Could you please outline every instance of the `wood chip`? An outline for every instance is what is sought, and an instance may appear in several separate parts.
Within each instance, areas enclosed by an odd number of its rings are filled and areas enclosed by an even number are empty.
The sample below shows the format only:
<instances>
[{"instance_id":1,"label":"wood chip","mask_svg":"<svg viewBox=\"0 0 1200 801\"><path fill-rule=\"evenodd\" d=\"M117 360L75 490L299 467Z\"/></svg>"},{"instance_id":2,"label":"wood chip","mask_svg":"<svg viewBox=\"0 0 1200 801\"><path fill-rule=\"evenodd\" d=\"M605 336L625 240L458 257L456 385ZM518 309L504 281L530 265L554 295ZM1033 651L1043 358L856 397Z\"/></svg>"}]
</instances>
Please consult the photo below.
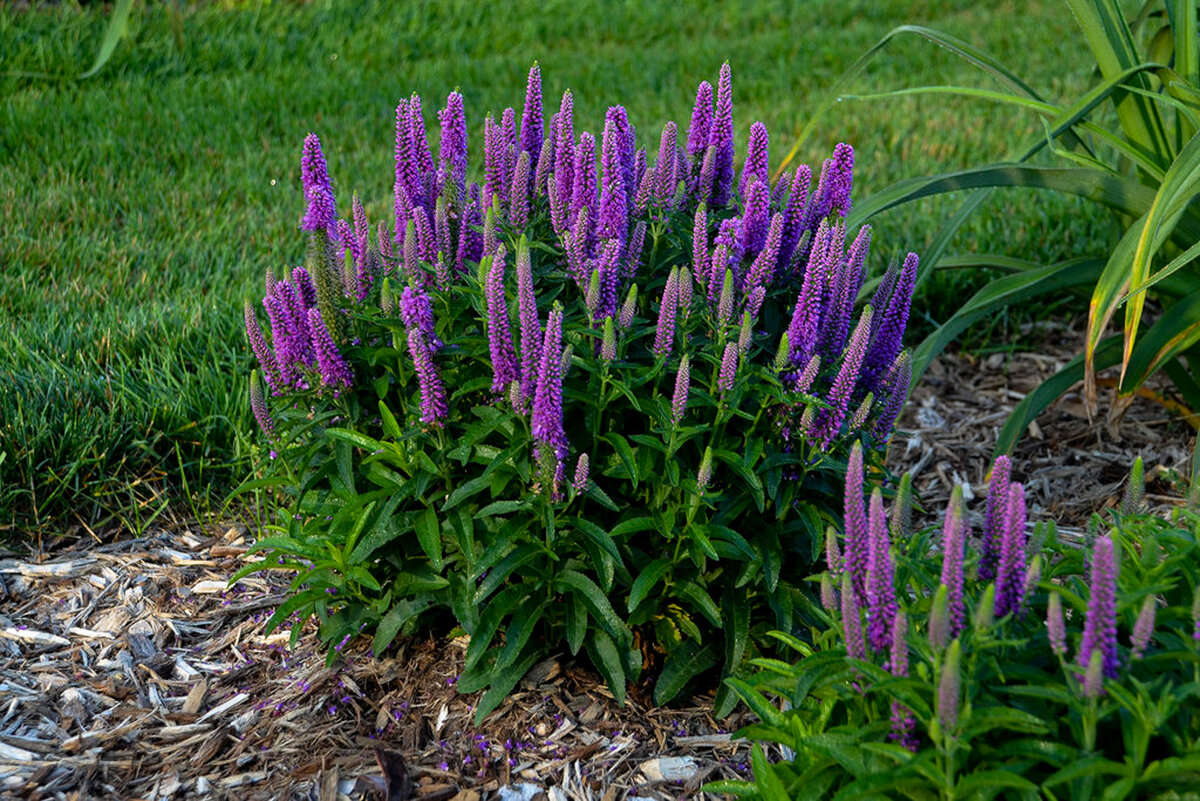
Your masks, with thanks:
<instances>
[{"instance_id":1,"label":"wood chip","mask_svg":"<svg viewBox=\"0 0 1200 801\"><path fill-rule=\"evenodd\" d=\"M0 629L0 637L41 646L56 646L61 647L71 645L70 641L57 635L30 629L9 628Z\"/></svg>"}]
</instances>

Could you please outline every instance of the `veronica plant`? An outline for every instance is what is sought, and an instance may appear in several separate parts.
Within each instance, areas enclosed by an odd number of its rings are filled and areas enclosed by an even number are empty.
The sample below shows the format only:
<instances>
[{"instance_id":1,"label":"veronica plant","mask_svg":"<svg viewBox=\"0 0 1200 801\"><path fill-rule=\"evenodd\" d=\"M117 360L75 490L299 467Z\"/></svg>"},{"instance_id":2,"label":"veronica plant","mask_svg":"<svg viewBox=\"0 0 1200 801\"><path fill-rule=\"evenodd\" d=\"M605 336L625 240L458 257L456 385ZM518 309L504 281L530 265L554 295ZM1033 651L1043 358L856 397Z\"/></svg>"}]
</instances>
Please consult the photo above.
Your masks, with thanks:
<instances>
[{"instance_id":1,"label":"veronica plant","mask_svg":"<svg viewBox=\"0 0 1200 801\"><path fill-rule=\"evenodd\" d=\"M869 537L865 603L851 581L853 543L828 539L829 574L844 573L840 600L831 593L813 614L823 620L803 637L775 634L804 658L794 664L772 659L754 659L761 672L755 679L727 681L762 719L741 734L787 746L795 758L771 765L756 745L755 782L725 782L707 788L750 798L972 798L998 795L1080 799L1156 797L1191 786L1200 767L1200 720L1193 702L1200 659L1197 635L1200 517L1181 509L1170 522L1139 514L1120 515L1089 544L1060 541L1053 524L1034 526L1028 542L1022 487L1001 463L994 465L987 507L1000 521L994 551L970 543L961 488L954 491L942 526L892 541L893 562L880 558L883 536ZM900 603L895 608L875 601L888 585ZM855 477L846 494L857 502L863 492ZM888 640L862 636L875 628L891 630ZM1021 576L1013 591L1005 590L1005 574ZM858 520L846 520L847 541Z\"/></svg>"},{"instance_id":2,"label":"veronica plant","mask_svg":"<svg viewBox=\"0 0 1200 801\"><path fill-rule=\"evenodd\" d=\"M608 108L599 138L578 128L569 91L545 124L540 69L531 69L524 107L484 119L482 181L470 182L464 100L453 92L441 114L438 159L428 145L421 98L414 94L397 106L393 215L373 226L355 201L348 221L339 218L327 165L315 135L305 141L302 166L310 256L306 267L268 276L263 302L269 333L249 307L246 330L270 396L256 394L256 413L276 455L267 468L288 501L275 534L254 546L267 558L242 570L295 569L294 593L270 621L318 617L322 639L335 646L361 631L373 631L376 654L400 632L455 623L471 636L461 690L491 687L477 708L481 716L493 709L534 661L553 651L585 652L618 698L644 675L658 702L668 701L705 670L735 673L767 627L791 629L827 523L835 517L849 445L877 461L907 394L911 358L901 345L919 260L913 254L888 269L869 306L854 308L869 261L870 230L847 231L854 150L841 144L814 180L807 166L769 184L767 128L755 122L743 167L735 165L732 74L725 64L715 89L702 82L684 145L678 126L668 122L648 154L621 105ZM736 698L724 690L717 704L727 710Z\"/></svg>"},{"instance_id":3,"label":"veronica plant","mask_svg":"<svg viewBox=\"0 0 1200 801\"><path fill-rule=\"evenodd\" d=\"M1098 83L1084 95L1064 102L1051 101L990 55L946 33L915 26L895 28L856 62L815 109L784 164L797 152L822 115L866 65L898 36L916 35L951 51L999 82L998 90L948 86L910 88L869 97L950 93L995 102L1038 115L1046 134L1012 153L1010 160L951 173L904 180L856 205L849 221L859 223L888 208L934 194L974 189L959 212L936 236L920 270L921 280L934 268L993 266L1007 273L981 289L914 351L914 374L919 377L935 356L967 326L1005 306L1047 293L1073 291L1090 296L1085 351L1018 404L1000 435L997 452L1009 451L1031 419L1081 378L1085 381L1085 401L1094 409L1097 399L1096 371L1118 363L1122 366L1109 415L1117 421L1148 379L1162 369L1192 409L1200 408L1197 343L1200 339L1200 217L1194 201L1200 190L1200 0L1146 0L1127 18L1117 0L1065 0L1065 5L1094 57ZM1108 254L1084 253L1063 263L1048 265L997 256L942 257L954 235L997 186L1042 189L1080 196L1112 209L1124 234ZM1066 166L1033 165L1030 160L1047 149ZM1111 320L1124 305L1122 334L1105 338ZM1143 316L1148 297L1163 307L1161 315Z\"/></svg>"}]
</instances>

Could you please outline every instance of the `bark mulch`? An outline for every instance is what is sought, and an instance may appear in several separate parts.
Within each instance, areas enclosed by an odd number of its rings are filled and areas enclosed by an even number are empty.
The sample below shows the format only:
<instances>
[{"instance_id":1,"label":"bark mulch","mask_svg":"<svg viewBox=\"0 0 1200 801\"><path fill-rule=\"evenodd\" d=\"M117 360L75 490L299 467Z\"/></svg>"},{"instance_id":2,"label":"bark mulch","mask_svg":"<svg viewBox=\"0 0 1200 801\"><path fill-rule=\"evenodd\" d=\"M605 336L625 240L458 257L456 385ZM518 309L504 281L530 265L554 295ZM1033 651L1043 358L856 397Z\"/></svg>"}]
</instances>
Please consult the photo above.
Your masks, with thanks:
<instances>
[{"instance_id":1,"label":"bark mulch","mask_svg":"<svg viewBox=\"0 0 1200 801\"><path fill-rule=\"evenodd\" d=\"M240 526L220 529L174 526L150 536L101 544L79 543L43 558L0 558L0 797L60 799L113 798L376 799L589 799L707 797L697 789L706 781L748 776L749 746L728 734L751 720L747 714L718 722L709 715L710 697L696 697L686 709L655 709L635 695L619 708L595 675L565 659L550 659L534 667L503 706L479 727L473 725L473 697L453 687L462 665L466 640L409 639L383 659L368 658L365 644L352 643L329 668L310 627L290 650L286 631L266 636L262 625L280 600L283 579L250 577L227 589L226 578L243 560L252 533ZM1026 483L1031 523L1053 517L1067 531L1084 527L1090 515L1117 503L1134 456L1145 458L1149 504L1164 509L1179 503L1193 438L1192 428L1152 398L1136 398L1116 433L1087 419L1077 393L1070 393L1037 421L1014 453L1013 479ZM950 353L939 359L916 390L889 453L889 470L911 470L922 506L936 518L956 481L980 500L997 434L1013 404L1077 352L1078 328L1045 331L1039 351L978 357Z\"/></svg>"}]
</instances>

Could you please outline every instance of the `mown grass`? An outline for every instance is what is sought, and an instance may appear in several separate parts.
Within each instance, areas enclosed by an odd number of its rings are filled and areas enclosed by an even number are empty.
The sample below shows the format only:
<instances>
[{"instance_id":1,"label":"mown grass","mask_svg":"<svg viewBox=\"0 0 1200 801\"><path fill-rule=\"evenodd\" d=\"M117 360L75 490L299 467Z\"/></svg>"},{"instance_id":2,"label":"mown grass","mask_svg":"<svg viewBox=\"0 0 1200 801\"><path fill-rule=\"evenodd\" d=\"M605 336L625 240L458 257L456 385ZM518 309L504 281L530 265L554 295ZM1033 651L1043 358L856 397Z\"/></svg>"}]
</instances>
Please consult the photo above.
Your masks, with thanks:
<instances>
[{"instance_id":1,"label":"mown grass","mask_svg":"<svg viewBox=\"0 0 1200 801\"><path fill-rule=\"evenodd\" d=\"M406 4L379 2L200 6L185 12L183 49L175 44L169 18L158 5L135 12L132 33L100 74L86 81L31 79L15 72L77 75L90 65L106 21L107 8L48 5L29 11L0 10L0 310L0 525L20 537L36 529L119 523L140 528L186 485L193 502L215 501L245 474L254 442L245 389L249 361L240 327L241 299L258 293L264 268L300 262L305 242L299 234L298 147L308 130L320 133L344 210L354 189L375 219L390 217L392 109L413 89L424 95L429 125L448 91L464 93L474 143L485 112L519 104L529 63L540 61L548 100L570 87L575 93L577 128L599 129L605 106L621 101L646 142L654 142L665 119L687 120L697 81L712 79L724 59L733 64L739 141L756 118L768 123L776 165L814 102L857 55L898 23L936 26L988 49L1052 97L1073 96L1086 84L1084 51L1062 6L1052 1L987 3L830 0L741 4L536 2ZM801 155L817 165L838 140L857 146L859 197L900 178L1001 158L1041 130L1034 121L980 103L928 98L839 103ZM951 249L993 251L1049 262L1108 236L1107 219L1067 199L1002 192ZM921 41L904 40L868 71L857 88L865 91L930 83L987 82L949 54ZM953 205L942 199L891 212L877 220L875 263L926 244ZM938 275L923 291L916 317L930 322L948 314L980 277Z\"/></svg>"}]
</instances>

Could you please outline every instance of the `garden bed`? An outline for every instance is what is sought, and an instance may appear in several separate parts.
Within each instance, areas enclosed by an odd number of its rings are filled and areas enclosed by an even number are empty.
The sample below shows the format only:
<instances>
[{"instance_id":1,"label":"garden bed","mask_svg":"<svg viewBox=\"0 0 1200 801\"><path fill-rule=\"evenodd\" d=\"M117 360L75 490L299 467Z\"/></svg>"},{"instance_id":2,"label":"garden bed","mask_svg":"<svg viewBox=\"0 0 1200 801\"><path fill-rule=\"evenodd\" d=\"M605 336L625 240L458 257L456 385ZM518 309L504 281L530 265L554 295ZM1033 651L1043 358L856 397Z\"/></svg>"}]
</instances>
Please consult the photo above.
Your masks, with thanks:
<instances>
[{"instance_id":1,"label":"garden bed","mask_svg":"<svg viewBox=\"0 0 1200 801\"><path fill-rule=\"evenodd\" d=\"M531 798L536 787L550 798L695 797L702 782L747 775L748 748L727 735L743 718L713 721L702 696L683 709L655 709L636 691L624 708L616 706L599 678L565 660L547 660L534 668L511 698L479 728L472 725L474 696L460 695L452 685L462 666L463 641L409 640L378 661L365 655L366 643L350 643L339 662L328 669L310 627L289 652L286 632L263 636L263 623L278 600L283 583L255 576L226 591L225 579L239 564L250 534L245 528L174 527L137 540L77 544L40 562L19 557L1 560L0 687L8 700L0 727L0 793L24 798L137 797L338 798L384 798L384 770L391 774L390 798ZM914 470L914 485L926 509L942 510L953 481L967 481L980 496L995 439L1009 410L1028 391L1067 361L1078 346L1078 326L1068 332L1046 328L1039 352L980 357L947 353L929 370L905 412L888 461L892 471ZM1118 501L1122 483L1136 454L1146 459L1149 503L1162 508L1179 502L1173 475L1186 474L1190 429L1152 399L1135 398L1117 436L1087 419L1077 394L1067 394L1023 438L1014 455L1013 477L1026 483L1032 523L1053 517L1068 534L1084 527L1090 514Z\"/></svg>"}]
</instances>

